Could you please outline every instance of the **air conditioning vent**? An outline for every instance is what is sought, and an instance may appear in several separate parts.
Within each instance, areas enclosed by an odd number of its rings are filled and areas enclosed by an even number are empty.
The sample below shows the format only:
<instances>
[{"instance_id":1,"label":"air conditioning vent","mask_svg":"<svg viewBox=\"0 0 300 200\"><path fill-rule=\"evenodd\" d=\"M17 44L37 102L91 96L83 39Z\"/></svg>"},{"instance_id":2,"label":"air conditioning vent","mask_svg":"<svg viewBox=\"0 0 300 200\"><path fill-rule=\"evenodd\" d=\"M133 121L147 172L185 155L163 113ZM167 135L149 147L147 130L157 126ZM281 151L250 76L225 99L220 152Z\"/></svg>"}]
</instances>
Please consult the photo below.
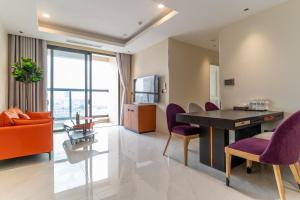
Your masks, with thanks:
<instances>
[{"instance_id":1,"label":"air conditioning vent","mask_svg":"<svg viewBox=\"0 0 300 200\"><path fill-rule=\"evenodd\" d=\"M100 48L101 50L102 46L101 45L93 44L79 41L71 40L66 40L66 42L73 44L75 44L85 46L97 48Z\"/></svg>"}]
</instances>

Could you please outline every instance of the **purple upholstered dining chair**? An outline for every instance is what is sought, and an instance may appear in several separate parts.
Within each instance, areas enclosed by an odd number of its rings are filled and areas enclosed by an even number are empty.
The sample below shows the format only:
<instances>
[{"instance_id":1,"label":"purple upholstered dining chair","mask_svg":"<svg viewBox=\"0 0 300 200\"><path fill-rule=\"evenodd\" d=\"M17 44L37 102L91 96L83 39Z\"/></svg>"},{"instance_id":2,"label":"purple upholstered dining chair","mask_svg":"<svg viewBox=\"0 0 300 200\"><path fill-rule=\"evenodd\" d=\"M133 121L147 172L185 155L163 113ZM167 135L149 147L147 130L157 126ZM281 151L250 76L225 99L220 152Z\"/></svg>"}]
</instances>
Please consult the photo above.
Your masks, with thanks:
<instances>
[{"instance_id":1,"label":"purple upholstered dining chair","mask_svg":"<svg viewBox=\"0 0 300 200\"><path fill-rule=\"evenodd\" d=\"M198 128L185 123L181 123L176 121L176 114L181 113L185 113L184 109L178 105L174 104L168 104L166 112L167 122L169 133L170 134L166 145L163 154L164 156L165 154L172 136L179 137L177 138L183 139L184 145L184 162L186 166L188 162L188 146L191 139L198 138L200 133L200 129Z\"/></svg>"},{"instance_id":2,"label":"purple upholstered dining chair","mask_svg":"<svg viewBox=\"0 0 300 200\"><path fill-rule=\"evenodd\" d=\"M232 155L243 158L247 160L247 166L251 165L252 161L257 162L273 165L274 172L281 200L285 200L285 193L282 181L280 170L280 165L289 165L289 166L300 189L300 167L298 162L300 154L300 110L292 115L278 126L275 131L271 139L272 140L268 140L259 138L249 138L241 140L229 145L228 147L225 147L226 159L226 185L230 186L229 185L229 179L231 168L231 159Z\"/></svg>"},{"instance_id":3,"label":"purple upholstered dining chair","mask_svg":"<svg viewBox=\"0 0 300 200\"><path fill-rule=\"evenodd\" d=\"M209 102L206 102L205 105L205 110L208 111L220 110L218 106L213 103Z\"/></svg>"}]
</instances>

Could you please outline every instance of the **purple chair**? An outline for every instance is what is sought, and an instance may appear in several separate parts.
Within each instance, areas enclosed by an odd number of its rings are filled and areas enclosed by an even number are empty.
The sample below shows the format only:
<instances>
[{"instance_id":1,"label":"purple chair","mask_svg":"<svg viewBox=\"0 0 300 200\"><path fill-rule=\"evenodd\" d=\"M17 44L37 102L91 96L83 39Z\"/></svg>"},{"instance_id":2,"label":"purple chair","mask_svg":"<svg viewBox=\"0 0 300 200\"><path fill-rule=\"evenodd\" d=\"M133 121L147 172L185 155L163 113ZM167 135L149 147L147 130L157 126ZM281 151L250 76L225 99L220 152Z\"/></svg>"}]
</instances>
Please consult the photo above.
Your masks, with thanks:
<instances>
[{"instance_id":1,"label":"purple chair","mask_svg":"<svg viewBox=\"0 0 300 200\"><path fill-rule=\"evenodd\" d=\"M298 162L300 154L300 110L292 115L277 127L271 139L272 140L268 140L257 138L249 138L241 140L229 145L228 147L225 147L226 159L226 185L229 186L229 179L231 168L231 159L232 155L243 158L247 160L247 168L252 165L252 161L257 162L273 165L273 168L281 200L285 200L285 193L282 181L280 170L280 165L289 165L289 166L300 189L300 167Z\"/></svg>"},{"instance_id":2,"label":"purple chair","mask_svg":"<svg viewBox=\"0 0 300 200\"><path fill-rule=\"evenodd\" d=\"M164 156L165 154L172 136L179 137L177 138L183 139L184 143L184 161L185 165L187 165L188 159L188 146L191 139L198 138L200 133L200 129L198 127L194 127L186 123L181 123L176 121L176 114L181 113L185 113L184 109L178 105L174 104L168 104L166 112L167 122L169 133L170 134L166 145L163 154Z\"/></svg>"},{"instance_id":3,"label":"purple chair","mask_svg":"<svg viewBox=\"0 0 300 200\"><path fill-rule=\"evenodd\" d=\"M213 103L209 102L206 102L205 105L205 110L208 111L220 110L218 106Z\"/></svg>"}]
</instances>

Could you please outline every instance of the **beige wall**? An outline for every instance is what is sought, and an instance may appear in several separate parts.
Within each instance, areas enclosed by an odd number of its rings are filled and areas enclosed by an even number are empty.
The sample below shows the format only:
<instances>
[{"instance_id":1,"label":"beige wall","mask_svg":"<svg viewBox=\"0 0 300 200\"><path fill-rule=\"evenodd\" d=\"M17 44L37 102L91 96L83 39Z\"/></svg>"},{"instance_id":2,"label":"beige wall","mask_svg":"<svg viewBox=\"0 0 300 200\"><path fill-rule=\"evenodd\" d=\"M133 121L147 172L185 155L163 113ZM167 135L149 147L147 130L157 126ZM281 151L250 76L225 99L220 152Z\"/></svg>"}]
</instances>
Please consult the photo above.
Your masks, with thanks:
<instances>
[{"instance_id":1,"label":"beige wall","mask_svg":"<svg viewBox=\"0 0 300 200\"><path fill-rule=\"evenodd\" d=\"M209 99L209 70L210 64L218 65L218 53L172 39L168 39L147 49L133 55L132 68L132 80L138 77L156 74L160 76L160 90L166 82L167 93L160 93L160 102L157 107L157 131L160 133L168 133L167 127L165 110L167 105L172 102L180 105L186 109L189 102L196 102L202 105Z\"/></svg>"},{"instance_id":2,"label":"beige wall","mask_svg":"<svg viewBox=\"0 0 300 200\"><path fill-rule=\"evenodd\" d=\"M160 88L162 88L163 84L166 83L168 88L169 84L168 61L168 40L165 40L149 48L139 52L133 55L132 62L132 79L139 77L150 75L160 75ZM169 94L167 89L167 93L160 93L160 102L157 106L157 117L156 122L157 131L161 133L168 133L167 128L165 113L165 109L169 102Z\"/></svg>"},{"instance_id":3,"label":"beige wall","mask_svg":"<svg viewBox=\"0 0 300 200\"><path fill-rule=\"evenodd\" d=\"M233 87L225 87L221 84L221 93L222 105L226 108L245 103L254 98L260 97L270 99L272 103L271 108L277 110L282 110L289 113L300 109L300 95L299 91L300 81L300 64L299 60L300 50L300 28L299 24L300 14L299 10L300 4L300 0L290 0L290 1L265 12L251 17L245 20L225 28L220 35L220 53L221 75L221 83L226 78L236 78L236 85Z\"/></svg>"},{"instance_id":4,"label":"beige wall","mask_svg":"<svg viewBox=\"0 0 300 200\"><path fill-rule=\"evenodd\" d=\"M172 39L169 39L169 65L170 87L170 102L172 102L180 105L186 109L190 102L194 102L204 106L205 102L209 100L210 96L209 86L210 78L210 64L219 65L219 57L218 53L213 51L189 44Z\"/></svg>"},{"instance_id":5,"label":"beige wall","mask_svg":"<svg viewBox=\"0 0 300 200\"><path fill-rule=\"evenodd\" d=\"M6 109L7 107L7 76L8 54L8 38L7 33L2 26L0 21L0 112Z\"/></svg>"}]
</instances>

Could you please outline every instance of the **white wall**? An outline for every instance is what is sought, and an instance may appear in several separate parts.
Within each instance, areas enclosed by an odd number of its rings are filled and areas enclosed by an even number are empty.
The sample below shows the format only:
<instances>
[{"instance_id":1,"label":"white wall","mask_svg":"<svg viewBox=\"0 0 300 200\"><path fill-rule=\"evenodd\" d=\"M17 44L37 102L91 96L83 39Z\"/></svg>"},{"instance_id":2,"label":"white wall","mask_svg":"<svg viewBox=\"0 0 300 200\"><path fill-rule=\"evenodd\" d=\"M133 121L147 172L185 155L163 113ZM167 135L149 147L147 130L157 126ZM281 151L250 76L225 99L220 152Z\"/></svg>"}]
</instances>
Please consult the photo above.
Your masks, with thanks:
<instances>
[{"instance_id":1,"label":"white wall","mask_svg":"<svg viewBox=\"0 0 300 200\"><path fill-rule=\"evenodd\" d=\"M266 98L271 100L271 108L275 110L281 110L290 113L300 109L300 94L299 90L300 84L300 64L299 60L300 50L300 26L299 24L300 14L299 10L300 6L300 0L290 0L289 2L273 8L263 13L250 17L245 20L229 26L224 29L220 35L221 94L222 104L224 108L230 108L235 105L239 105L257 97ZM235 78L236 81L235 86L224 86L223 81L229 78Z\"/></svg>"},{"instance_id":2,"label":"white wall","mask_svg":"<svg viewBox=\"0 0 300 200\"><path fill-rule=\"evenodd\" d=\"M167 93L160 93L160 103L157 104L156 115L156 128L157 132L162 133L168 133L167 126L165 111L167 106L169 102L169 84L168 61L168 40L165 40L155 45L137 53L133 55L132 62L132 85L133 83L133 79L144 76L153 75L159 75L160 79L160 87L161 89L166 82L167 88Z\"/></svg>"},{"instance_id":3,"label":"white wall","mask_svg":"<svg viewBox=\"0 0 300 200\"><path fill-rule=\"evenodd\" d=\"M8 38L7 33L4 29L0 21L0 112L6 109L8 105L7 100L7 78L8 52Z\"/></svg>"},{"instance_id":4,"label":"white wall","mask_svg":"<svg viewBox=\"0 0 300 200\"><path fill-rule=\"evenodd\" d=\"M185 109L187 108L188 104L192 102L200 104L202 107L210 98L210 64L219 65L219 57L218 52L216 52L203 48L172 39L169 39L169 62L170 96L170 102L178 104Z\"/></svg>"}]
</instances>

